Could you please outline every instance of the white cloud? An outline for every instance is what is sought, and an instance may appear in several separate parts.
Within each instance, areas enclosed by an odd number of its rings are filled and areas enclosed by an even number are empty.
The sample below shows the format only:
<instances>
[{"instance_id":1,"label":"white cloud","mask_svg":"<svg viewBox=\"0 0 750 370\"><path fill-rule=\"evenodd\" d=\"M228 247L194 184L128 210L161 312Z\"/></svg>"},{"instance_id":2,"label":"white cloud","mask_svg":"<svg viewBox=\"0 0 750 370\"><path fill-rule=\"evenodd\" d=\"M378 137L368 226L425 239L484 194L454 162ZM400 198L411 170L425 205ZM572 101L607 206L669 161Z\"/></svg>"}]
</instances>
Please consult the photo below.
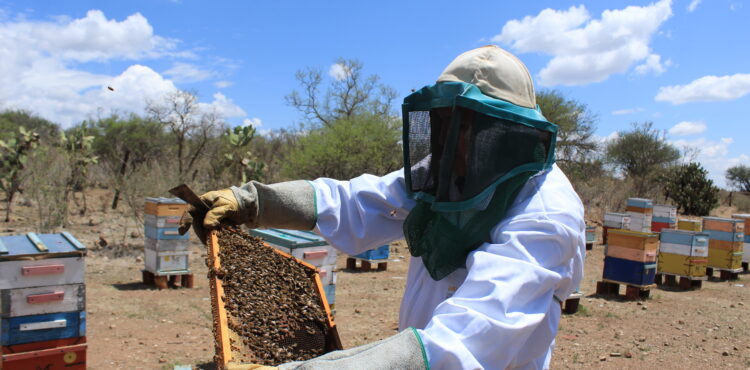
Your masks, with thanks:
<instances>
[{"instance_id":1,"label":"white cloud","mask_svg":"<svg viewBox=\"0 0 750 370\"><path fill-rule=\"evenodd\" d=\"M693 81L686 85L682 85L668 86L660 88L655 98L656 101L666 101L676 105L690 102L707 101L724 101L737 99L750 93L750 74L736 74L729 76L705 76Z\"/></svg>"},{"instance_id":2,"label":"white cloud","mask_svg":"<svg viewBox=\"0 0 750 370\"><path fill-rule=\"evenodd\" d=\"M215 87L220 88L225 88L233 85L233 82L224 80L220 80L222 81L216 81L214 84Z\"/></svg>"},{"instance_id":3,"label":"white cloud","mask_svg":"<svg viewBox=\"0 0 750 370\"><path fill-rule=\"evenodd\" d=\"M345 65L344 65L340 63L334 63L329 69L329 75L335 79L339 81L340 81L346 78L350 72Z\"/></svg>"},{"instance_id":4,"label":"white cloud","mask_svg":"<svg viewBox=\"0 0 750 370\"><path fill-rule=\"evenodd\" d=\"M246 126L251 126L257 128L262 126L262 121L260 118L254 117L252 118L247 118L243 120L243 125Z\"/></svg>"},{"instance_id":5,"label":"white cloud","mask_svg":"<svg viewBox=\"0 0 750 370\"><path fill-rule=\"evenodd\" d=\"M243 117L247 115L245 111L231 100L221 93L217 93L213 94L214 101L210 103L201 103L200 106L201 110L208 111L212 110L220 114L224 117L230 118L233 117Z\"/></svg>"},{"instance_id":6,"label":"white cloud","mask_svg":"<svg viewBox=\"0 0 750 370\"><path fill-rule=\"evenodd\" d=\"M668 130L669 134L677 136L684 136L697 134L702 133L708 128L705 123L701 121L682 121L677 124Z\"/></svg>"},{"instance_id":7,"label":"white cloud","mask_svg":"<svg viewBox=\"0 0 750 370\"><path fill-rule=\"evenodd\" d=\"M687 8L688 12L693 12L701 2L703 0L692 0L688 6Z\"/></svg>"},{"instance_id":8,"label":"white cloud","mask_svg":"<svg viewBox=\"0 0 750 370\"><path fill-rule=\"evenodd\" d=\"M209 79L216 74L212 71L204 70L193 64L181 62L175 62L172 67L164 72L164 74L172 78L176 82L195 82Z\"/></svg>"},{"instance_id":9,"label":"white cloud","mask_svg":"<svg viewBox=\"0 0 750 370\"><path fill-rule=\"evenodd\" d=\"M640 107L636 107L638 108L632 108L617 110L612 112L613 115L623 115L632 114L645 111L644 110L644 109Z\"/></svg>"},{"instance_id":10,"label":"white cloud","mask_svg":"<svg viewBox=\"0 0 750 370\"><path fill-rule=\"evenodd\" d=\"M659 75L666 71L666 67L672 64L671 60L667 60L662 64L661 60L661 56L656 54L650 54L647 58L643 64L639 65L634 69L637 74L645 74L652 71L654 75Z\"/></svg>"},{"instance_id":11,"label":"white cloud","mask_svg":"<svg viewBox=\"0 0 750 370\"><path fill-rule=\"evenodd\" d=\"M143 113L146 101L161 99L165 93L178 89L173 82L144 64L144 58L195 58L193 53L177 50L178 41L161 37L155 34L147 19L137 12L121 21L109 19L99 10L91 10L84 17L76 19L62 16L50 21L30 20L22 14L14 17L2 15L0 19L0 109L25 109L67 127L93 116L110 112ZM106 63L125 60L136 62L122 71L108 74L87 72L82 63ZM201 78L201 69L184 63L177 63L168 73L177 80ZM222 95L207 105L211 108L215 107L231 117L244 111Z\"/></svg>"},{"instance_id":12,"label":"white cloud","mask_svg":"<svg viewBox=\"0 0 750 370\"><path fill-rule=\"evenodd\" d=\"M696 160L709 172L709 178L713 180L718 186L726 187L725 173L728 168L739 164L748 163L750 157L746 154L741 154L735 157L729 157L729 146L735 141L731 138L722 138L718 141L714 141L703 138L692 140L679 140L669 142L679 148L694 148L698 150L698 155Z\"/></svg>"},{"instance_id":13,"label":"white cloud","mask_svg":"<svg viewBox=\"0 0 750 370\"><path fill-rule=\"evenodd\" d=\"M742 8L743 4L740 2L734 2L730 4L730 9L731 11L735 11Z\"/></svg>"},{"instance_id":14,"label":"white cloud","mask_svg":"<svg viewBox=\"0 0 750 370\"><path fill-rule=\"evenodd\" d=\"M544 86L559 85L579 85L606 80L612 74L625 72L638 62L644 61L652 55L649 46L650 39L664 22L672 16L671 0L662 0L644 7L630 6L623 9L605 10L601 15L601 19L592 19L584 5L574 6L562 11L544 9L536 16L528 16L520 20L511 20L504 25L501 33L493 37L492 41L506 44L516 51L524 53L544 53L552 56L552 60L539 72L539 83ZM651 68L655 67L652 60Z\"/></svg>"},{"instance_id":15,"label":"white cloud","mask_svg":"<svg viewBox=\"0 0 750 370\"><path fill-rule=\"evenodd\" d=\"M619 139L620 135L618 131L614 131L608 135L603 137L596 135L594 135L594 139L600 144L603 146L607 146L606 145L614 140Z\"/></svg>"}]
</instances>

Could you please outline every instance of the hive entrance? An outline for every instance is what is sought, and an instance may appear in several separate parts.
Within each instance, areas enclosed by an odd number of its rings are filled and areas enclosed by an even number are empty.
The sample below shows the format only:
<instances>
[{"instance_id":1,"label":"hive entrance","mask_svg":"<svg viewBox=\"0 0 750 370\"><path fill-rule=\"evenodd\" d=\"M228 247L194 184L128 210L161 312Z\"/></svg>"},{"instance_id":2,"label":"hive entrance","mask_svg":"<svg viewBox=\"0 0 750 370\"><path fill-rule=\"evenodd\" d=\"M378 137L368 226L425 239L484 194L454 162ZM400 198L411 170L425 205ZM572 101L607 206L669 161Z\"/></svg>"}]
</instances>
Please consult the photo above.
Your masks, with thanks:
<instances>
[{"instance_id":1,"label":"hive entrance","mask_svg":"<svg viewBox=\"0 0 750 370\"><path fill-rule=\"evenodd\" d=\"M225 228L214 232L211 237L209 259L209 277L211 281L213 310L215 323L214 328L217 346L217 363L221 365L247 363L274 365L286 362L307 360L332 350L341 348L335 327L321 295L322 291L315 269L264 244L262 240L232 228Z\"/></svg>"}]
</instances>

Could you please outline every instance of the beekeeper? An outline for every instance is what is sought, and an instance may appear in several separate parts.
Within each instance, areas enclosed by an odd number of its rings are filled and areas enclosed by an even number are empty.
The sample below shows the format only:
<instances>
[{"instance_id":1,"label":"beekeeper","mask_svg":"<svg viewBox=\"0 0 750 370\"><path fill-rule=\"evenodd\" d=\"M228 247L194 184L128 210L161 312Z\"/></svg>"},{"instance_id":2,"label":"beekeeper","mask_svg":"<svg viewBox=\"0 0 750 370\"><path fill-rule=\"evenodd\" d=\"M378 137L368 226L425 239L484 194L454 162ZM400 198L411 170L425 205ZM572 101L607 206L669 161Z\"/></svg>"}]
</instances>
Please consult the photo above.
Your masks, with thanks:
<instances>
[{"instance_id":1,"label":"beekeeper","mask_svg":"<svg viewBox=\"0 0 750 370\"><path fill-rule=\"evenodd\" d=\"M250 226L313 230L345 253L353 255L405 237L412 256L400 311L399 334L378 342L328 354L308 361L281 365L281 369L492 369L549 367L561 312L560 304L582 279L585 239L584 209L570 182L554 162L557 126L547 121L537 106L530 73L519 59L499 47L489 46L468 51L451 62L433 85L422 88L403 99L404 168L381 177L365 174L347 181L322 178L312 181L294 181L268 185L255 182L203 194L202 199L212 206L196 233L202 237L205 228L213 228L223 222Z\"/></svg>"}]
</instances>

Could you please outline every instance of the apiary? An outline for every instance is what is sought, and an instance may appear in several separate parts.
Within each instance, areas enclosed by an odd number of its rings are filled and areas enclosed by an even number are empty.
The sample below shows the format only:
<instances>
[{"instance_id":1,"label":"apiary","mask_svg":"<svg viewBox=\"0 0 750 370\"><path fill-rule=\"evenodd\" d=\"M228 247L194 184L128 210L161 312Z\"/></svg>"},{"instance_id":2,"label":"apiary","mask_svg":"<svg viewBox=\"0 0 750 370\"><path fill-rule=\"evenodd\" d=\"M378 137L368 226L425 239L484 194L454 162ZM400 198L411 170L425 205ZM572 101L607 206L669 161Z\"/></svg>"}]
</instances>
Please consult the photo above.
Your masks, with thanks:
<instances>
[{"instance_id":1,"label":"apiary","mask_svg":"<svg viewBox=\"0 0 750 370\"><path fill-rule=\"evenodd\" d=\"M0 346L1 350L0 369L48 368L52 365L75 369L85 369L85 294L84 277L86 248L69 233L51 234L26 234L0 237Z\"/></svg>"},{"instance_id":2,"label":"apiary","mask_svg":"<svg viewBox=\"0 0 750 370\"><path fill-rule=\"evenodd\" d=\"M676 230L663 230L660 235L660 247L658 263L658 269L660 273L670 274L692 278L705 278L708 261L708 256L709 234L690 231Z\"/></svg>"},{"instance_id":3,"label":"apiary","mask_svg":"<svg viewBox=\"0 0 750 370\"><path fill-rule=\"evenodd\" d=\"M651 226L651 231L655 232L659 232L664 229L675 229L677 225L677 209L675 206L663 205L654 205L653 210L653 214Z\"/></svg>"},{"instance_id":4,"label":"apiary","mask_svg":"<svg viewBox=\"0 0 750 370\"><path fill-rule=\"evenodd\" d=\"M679 219L677 223L677 229L680 230L700 232L702 229L702 222L701 220Z\"/></svg>"},{"instance_id":5,"label":"apiary","mask_svg":"<svg viewBox=\"0 0 750 370\"><path fill-rule=\"evenodd\" d=\"M708 262L708 267L733 273L740 272L742 264L744 236L744 220L713 217L703 217L703 232L709 236Z\"/></svg>"},{"instance_id":6,"label":"apiary","mask_svg":"<svg viewBox=\"0 0 750 370\"><path fill-rule=\"evenodd\" d=\"M658 234L616 229L617 230L609 230L608 243L605 252L605 263L602 279L637 286L646 286L654 283L657 253L659 247Z\"/></svg>"},{"instance_id":7,"label":"apiary","mask_svg":"<svg viewBox=\"0 0 750 370\"><path fill-rule=\"evenodd\" d=\"M743 240L743 250L742 265L744 270L747 271L748 269L748 263L750 263L750 252L743 252L750 249L750 214L733 214L731 218L739 219L743 220L744 235Z\"/></svg>"},{"instance_id":8,"label":"apiary","mask_svg":"<svg viewBox=\"0 0 750 370\"><path fill-rule=\"evenodd\" d=\"M154 283L160 289L166 288L168 279L173 281L178 275L182 282L182 286L192 287L192 275L189 268L189 234L180 235L178 231L180 218L187 209L187 203L178 198L162 198L148 197L145 203L144 230L144 260L145 268L143 272L144 283L150 284Z\"/></svg>"},{"instance_id":9,"label":"apiary","mask_svg":"<svg viewBox=\"0 0 750 370\"><path fill-rule=\"evenodd\" d=\"M216 352L215 360L218 367L223 369L242 368L248 364L273 365L293 361L303 361L342 348L330 311L321 279L315 267L267 244L260 239L232 228L224 228L210 233L208 245L208 260Z\"/></svg>"}]
</instances>

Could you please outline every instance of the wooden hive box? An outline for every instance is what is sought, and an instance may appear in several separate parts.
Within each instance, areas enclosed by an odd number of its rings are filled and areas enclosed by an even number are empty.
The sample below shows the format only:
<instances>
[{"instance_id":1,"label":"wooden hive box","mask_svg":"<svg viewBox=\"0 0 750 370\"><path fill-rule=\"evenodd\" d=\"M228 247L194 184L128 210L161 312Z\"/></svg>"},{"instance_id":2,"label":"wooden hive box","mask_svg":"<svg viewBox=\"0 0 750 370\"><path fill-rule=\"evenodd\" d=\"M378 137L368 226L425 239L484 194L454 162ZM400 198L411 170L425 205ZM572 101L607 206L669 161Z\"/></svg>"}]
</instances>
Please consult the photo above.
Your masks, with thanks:
<instances>
[{"instance_id":1,"label":"wooden hive box","mask_svg":"<svg viewBox=\"0 0 750 370\"><path fill-rule=\"evenodd\" d=\"M610 245L647 251L657 251L659 244L658 234L647 232L649 233L627 230L616 230L608 230L608 245Z\"/></svg>"},{"instance_id":2,"label":"wooden hive box","mask_svg":"<svg viewBox=\"0 0 750 370\"><path fill-rule=\"evenodd\" d=\"M612 282L637 286L650 286L655 283L656 263L652 262L640 262L606 256L604 262L603 279Z\"/></svg>"},{"instance_id":3,"label":"wooden hive box","mask_svg":"<svg viewBox=\"0 0 750 370\"><path fill-rule=\"evenodd\" d=\"M338 250L329 244L325 239L314 233L308 231L304 231L283 229L251 229L248 233L263 239L273 247L292 256L316 267L322 267L336 264L338 254Z\"/></svg>"},{"instance_id":4,"label":"wooden hive box","mask_svg":"<svg viewBox=\"0 0 750 370\"><path fill-rule=\"evenodd\" d=\"M744 222L744 228L745 232L743 240L744 244L743 250L750 250L750 214L733 214L731 218L742 219ZM742 261L746 263L750 263L750 252L743 254Z\"/></svg>"},{"instance_id":5,"label":"wooden hive box","mask_svg":"<svg viewBox=\"0 0 750 370\"><path fill-rule=\"evenodd\" d=\"M607 212L604 216L604 221L603 225L611 229L628 229L630 222L630 218L627 214L621 213Z\"/></svg>"},{"instance_id":6,"label":"wooden hive box","mask_svg":"<svg viewBox=\"0 0 750 370\"><path fill-rule=\"evenodd\" d=\"M672 274L689 277L702 277L706 276L706 268L708 264L708 258L699 256L688 256L679 254L660 252L658 258L658 271L660 272Z\"/></svg>"},{"instance_id":7,"label":"wooden hive box","mask_svg":"<svg viewBox=\"0 0 750 370\"><path fill-rule=\"evenodd\" d=\"M82 370L86 369L86 356L87 344L85 342L80 343L43 349L31 350L20 352L5 353L0 356L0 369L7 370L49 369Z\"/></svg>"},{"instance_id":8,"label":"wooden hive box","mask_svg":"<svg viewBox=\"0 0 750 370\"><path fill-rule=\"evenodd\" d=\"M716 248L709 248L708 255L708 267L730 270L741 270L742 258L743 254L741 246L737 248L728 250ZM739 248L739 252L735 250Z\"/></svg>"},{"instance_id":9,"label":"wooden hive box","mask_svg":"<svg viewBox=\"0 0 750 370\"><path fill-rule=\"evenodd\" d=\"M657 261L657 250L648 250L624 247L622 247L610 244L605 249L605 255L609 257L613 257L623 259L640 262L648 262L652 263Z\"/></svg>"},{"instance_id":10,"label":"wooden hive box","mask_svg":"<svg viewBox=\"0 0 750 370\"><path fill-rule=\"evenodd\" d=\"M160 216L182 216L187 209L187 203L178 198L148 197L145 201L145 212L147 215Z\"/></svg>"},{"instance_id":11,"label":"wooden hive box","mask_svg":"<svg viewBox=\"0 0 750 370\"><path fill-rule=\"evenodd\" d=\"M46 341L85 336L85 295L84 280L86 248L69 233L51 234L25 234L0 237L0 346L10 346L41 341Z\"/></svg>"},{"instance_id":12,"label":"wooden hive box","mask_svg":"<svg viewBox=\"0 0 750 370\"><path fill-rule=\"evenodd\" d=\"M716 231L722 231L732 233L744 233L744 224L743 220L732 219L730 218L708 217L703 217L703 231L713 230Z\"/></svg>"},{"instance_id":13,"label":"wooden hive box","mask_svg":"<svg viewBox=\"0 0 750 370\"><path fill-rule=\"evenodd\" d=\"M702 221L698 220L683 219L679 219L677 223L677 229L679 230L692 231L696 231L698 232L702 230Z\"/></svg>"},{"instance_id":14,"label":"wooden hive box","mask_svg":"<svg viewBox=\"0 0 750 370\"><path fill-rule=\"evenodd\" d=\"M214 321L214 331L217 354L217 366L222 369L245 369L254 365L243 363L237 360L252 354L239 352L243 349L232 345L241 341L240 336L229 327L229 321L233 319L229 314L226 308L224 299L225 295L222 281L214 274L210 279L212 310ZM313 273L313 277L317 295L326 313L329 330L329 336L326 340L326 351L338 350L343 348L339 339L337 330L332 318L329 304L326 298L326 292L317 273ZM218 271L222 268L220 256L220 243L216 230L209 233L208 246L208 267L214 271ZM266 244L269 249L287 258L292 259L307 268L315 272L315 267Z\"/></svg>"}]
</instances>

